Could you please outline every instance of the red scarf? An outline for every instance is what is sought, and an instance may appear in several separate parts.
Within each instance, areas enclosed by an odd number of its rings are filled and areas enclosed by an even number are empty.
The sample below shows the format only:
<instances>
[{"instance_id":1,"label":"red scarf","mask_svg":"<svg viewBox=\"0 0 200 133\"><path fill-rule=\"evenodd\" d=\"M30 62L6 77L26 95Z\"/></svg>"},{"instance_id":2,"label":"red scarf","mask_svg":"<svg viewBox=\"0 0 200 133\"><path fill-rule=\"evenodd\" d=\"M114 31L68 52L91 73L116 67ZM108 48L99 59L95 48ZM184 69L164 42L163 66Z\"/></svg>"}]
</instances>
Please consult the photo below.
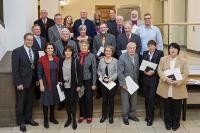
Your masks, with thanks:
<instances>
[{"instance_id":1,"label":"red scarf","mask_svg":"<svg viewBox=\"0 0 200 133\"><path fill-rule=\"evenodd\" d=\"M47 55L45 55L41 57L38 62L40 64L42 64L44 72L45 77L47 82L47 87L50 91L51 89L51 82L50 67L50 63L49 59ZM59 58L57 56L53 56L53 59L57 65L58 67L59 63Z\"/></svg>"},{"instance_id":2,"label":"red scarf","mask_svg":"<svg viewBox=\"0 0 200 133\"><path fill-rule=\"evenodd\" d=\"M83 65L85 57L88 55L88 52L80 52L80 64Z\"/></svg>"}]
</instances>

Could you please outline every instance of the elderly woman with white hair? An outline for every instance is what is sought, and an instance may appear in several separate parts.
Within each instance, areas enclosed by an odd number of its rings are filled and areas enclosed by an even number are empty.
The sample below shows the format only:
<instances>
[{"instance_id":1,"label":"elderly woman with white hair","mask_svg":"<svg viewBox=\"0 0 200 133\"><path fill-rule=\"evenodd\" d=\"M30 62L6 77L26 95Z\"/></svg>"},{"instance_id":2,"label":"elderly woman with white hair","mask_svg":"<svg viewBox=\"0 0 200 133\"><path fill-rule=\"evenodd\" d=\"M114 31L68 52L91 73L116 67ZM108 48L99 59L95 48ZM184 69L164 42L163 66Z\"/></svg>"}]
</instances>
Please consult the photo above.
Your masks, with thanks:
<instances>
[{"instance_id":1,"label":"elderly woman with white hair","mask_svg":"<svg viewBox=\"0 0 200 133\"><path fill-rule=\"evenodd\" d=\"M75 42L76 41L71 40L70 33L70 32L67 28L63 28L60 33L60 35L61 39L55 42L55 53L59 58L63 58L63 51L66 46L71 46L73 48L74 52L74 57L76 57L78 53L77 46Z\"/></svg>"},{"instance_id":2,"label":"elderly woman with white hair","mask_svg":"<svg viewBox=\"0 0 200 133\"><path fill-rule=\"evenodd\" d=\"M88 41L89 43L89 49L91 53L92 51L92 44L93 42L91 37L86 34L87 33L87 29L86 25L80 25L78 30L79 30L80 35L76 38L75 39L76 43L77 41L78 50L80 50L79 47L79 42L82 40Z\"/></svg>"}]
</instances>

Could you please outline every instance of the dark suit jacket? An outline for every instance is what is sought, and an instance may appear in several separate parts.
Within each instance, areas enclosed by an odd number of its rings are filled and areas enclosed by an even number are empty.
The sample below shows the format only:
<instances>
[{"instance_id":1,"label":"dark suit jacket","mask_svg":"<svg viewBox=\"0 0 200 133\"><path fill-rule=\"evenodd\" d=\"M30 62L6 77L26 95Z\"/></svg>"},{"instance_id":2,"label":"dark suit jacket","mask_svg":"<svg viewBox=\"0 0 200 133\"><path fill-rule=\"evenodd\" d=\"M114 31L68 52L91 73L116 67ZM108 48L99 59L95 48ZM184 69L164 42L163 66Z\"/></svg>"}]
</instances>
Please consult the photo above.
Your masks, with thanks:
<instances>
[{"instance_id":1,"label":"dark suit jacket","mask_svg":"<svg viewBox=\"0 0 200 133\"><path fill-rule=\"evenodd\" d=\"M96 34L96 31L95 26L93 22L94 21L92 21L88 19L86 19L84 23L86 25L87 29L87 30L86 34L91 37L93 38ZM79 19L75 21L73 27L74 34L74 38L77 38L80 34L79 35L79 30L78 30L80 25L82 25L82 23L81 19Z\"/></svg>"},{"instance_id":2,"label":"dark suit jacket","mask_svg":"<svg viewBox=\"0 0 200 133\"><path fill-rule=\"evenodd\" d=\"M28 88L32 86L37 77L36 75L37 61L39 57L38 52L33 49L32 48L34 55L34 61L35 69L32 69L31 67L31 63L28 55L24 47L24 45L13 50L12 55L12 67L13 81L15 86L17 86L21 84L25 87L23 88Z\"/></svg>"},{"instance_id":3,"label":"dark suit jacket","mask_svg":"<svg viewBox=\"0 0 200 133\"><path fill-rule=\"evenodd\" d=\"M109 29L109 33L113 34L116 38L117 40L117 36L120 34L122 34L118 32L118 28L116 27L112 27L110 28ZM125 33L124 27L122 27L122 33Z\"/></svg>"},{"instance_id":4,"label":"dark suit jacket","mask_svg":"<svg viewBox=\"0 0 200 133\"><path fill-rule=\"evenodd\" d=\"M120 33L117 37L117 48L116 53L117 51L117 56L120 57L122 53L121 50L126 50L128 42L128 40L125 33L121 34ZM141 40L139 36L135 34L131 34L130 42L135 42L137 46L136 51L138 55L140 55L141 45Z\"/></svg>"},{"instance_id":5,"label":"dark suit jacket","mask_svg":"<svg viewBox=\"0 0 200 133\"><path fill-rule=\"evenodd\" d=\"M102 45L103 47L102 42L102 36L103 35L99 34L95 36L93 40L93 52L95 56L96 56L96 55L99 50ZM115 52L116 46L116 40L114 35L108 33L106 34L105 35L105 43L104 47L106 47L108 45L112 46L114 48L114 52Z\"/></svg>"},{"instance_id":6,"label":"dark suit jacket","mask_svg":"<svg viewBox=\"0 0 200 133\"><path fill-rule=\"evenodd\" d=\"M36 50L39 51L44 51L44 48L46 43L46 39L44 37L40 36L41 42L41 48L39 45L35 37L34 36L33 45L32 47Z\"/></svg>"},{"instance_id":7,"label":"dark suit jacket","mask_svg":"<svg viewBox=\"0 0 200 133\"><path fill-rule=\"evenodd\" d=\"M159 64L160 60L160 58L164 56L164 55L163 51L159 50L156 50L153 55L152 59L150 61L149 58L150 57L148 53L149 53L149 51L145 51L144 50L143 55L142 59L145 60L152 62L156 64ZM157 86L159 79L158 73L157 72L157 68L155 71L155 74L151 76L147 76L146 74L143 74L143 83L147 85L155 85Z\"/></svg>"},{"instance_id":8,"label":"dark suit jacket","mask_svg":"<svg viewBox=\"0 0 200 133\"><path fill-rule=\"evenodd\" d=\"M34 22L34 24L36 24L40 25L41 31L41 37L42 35L45 39L46 38L47 41L49 41L48 34L48 29L55 24L53 19L47 18L47 24L46 22L47 26L45 29L45 26L42 20L43 19L39 19Z\"/></svg>"}]
</instances>

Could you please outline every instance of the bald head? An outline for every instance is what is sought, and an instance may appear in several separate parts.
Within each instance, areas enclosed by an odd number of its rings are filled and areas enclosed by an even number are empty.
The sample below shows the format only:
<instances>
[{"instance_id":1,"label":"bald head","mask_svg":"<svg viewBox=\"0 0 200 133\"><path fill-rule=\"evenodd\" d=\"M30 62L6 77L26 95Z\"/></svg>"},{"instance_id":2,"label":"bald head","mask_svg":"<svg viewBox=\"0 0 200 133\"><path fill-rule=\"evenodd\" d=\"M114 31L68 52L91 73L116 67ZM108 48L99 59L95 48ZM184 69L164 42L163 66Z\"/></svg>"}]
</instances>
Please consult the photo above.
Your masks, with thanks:
<instances>
[{"instance_id":1,"label":"bald head","mask_svg":"<svg viewBox=\"0 0 200 133\"><path fill-rule=\"evenodd\" d=\"M130 16L131 20L131 21L135 21L138 20L138 10L135 9L131 11L131 18Z\"/></svg>"},{"instance_id":2,"label":"bald head","mask_svg":"<svg viewBox=\"0 0 200 133\"><path fill-rule=\"evenodd\" d=\"M80 14L81 19L87 19L87 14L88 14L86 10L82 10L81 9Z\"/></svg>"},{"instance_id":3,"label":"bald head","mask_svg":"<svg viewBox=\"0 0 200 133\"><path fill-rule=\"evenodd\" d=\"M136 43L132 42L129 42L127 45L127 50L128 54L133 55L135 54L136 48Z\"/></svg>"}]
</instances>

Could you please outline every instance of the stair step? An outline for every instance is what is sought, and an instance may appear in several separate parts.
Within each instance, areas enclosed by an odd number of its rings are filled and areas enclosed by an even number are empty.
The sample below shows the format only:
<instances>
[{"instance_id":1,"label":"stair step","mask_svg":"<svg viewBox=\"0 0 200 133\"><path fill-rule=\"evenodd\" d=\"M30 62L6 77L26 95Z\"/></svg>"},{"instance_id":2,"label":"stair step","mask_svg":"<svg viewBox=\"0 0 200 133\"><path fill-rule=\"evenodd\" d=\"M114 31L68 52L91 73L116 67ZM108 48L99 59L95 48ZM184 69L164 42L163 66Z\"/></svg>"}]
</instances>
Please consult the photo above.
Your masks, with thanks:
<instances>
[{"instance_id":1,"label":"stair step","mask_svg":"<svg viewBox=\"0 0 200 133\"><path fill-rule=\"evenodd\" d=\"M141 117L145 117L145 112L144 101L144 97L138 96L137 103L138 101L137 105L137 109L136 112L137 116ZM93 104L93 116L96 117L100 117L101 115L102 109L101 105L102 103L102 99L95 99L94 97ZM40 101L36 101L34 104L33 111L33 117L36 118L43 118L42 107L42 103L41 105ZM117 94L115 98L115 109L114 116L116 116L120 117L122 115L121 106L121 102L120 95ZM55 113L56 117L59 118L65 118L67 117L67 113L66 113L65 109L64 109L60 111L59 112L56 108ZM156 108L155 111L155 116L158 116L159 114L159 109ZM77 104L77 117L79 114L79 107Z\"/></svg>"}]
</instances>

